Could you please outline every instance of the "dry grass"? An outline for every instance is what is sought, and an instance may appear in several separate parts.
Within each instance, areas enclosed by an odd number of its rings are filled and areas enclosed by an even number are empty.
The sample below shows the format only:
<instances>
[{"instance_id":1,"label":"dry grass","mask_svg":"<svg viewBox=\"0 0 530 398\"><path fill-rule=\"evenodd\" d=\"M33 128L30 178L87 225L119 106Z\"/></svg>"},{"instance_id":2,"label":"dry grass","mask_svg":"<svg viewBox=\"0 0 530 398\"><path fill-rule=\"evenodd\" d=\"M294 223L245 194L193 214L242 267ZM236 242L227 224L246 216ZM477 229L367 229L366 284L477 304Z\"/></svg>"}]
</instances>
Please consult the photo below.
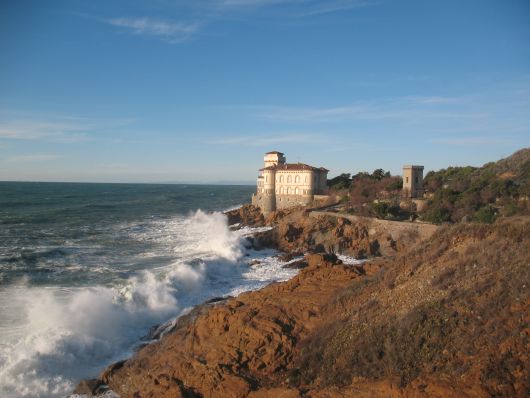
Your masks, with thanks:
<instances>
[{"instance_id":1,"label":"dry grass","mask_svg":"<svg viewBox=\"0 0 530 398\"><path fill-rule=\"evenodd\" d=\"M380 274L355 282L347 289L341 292L329 307L328 322L300 345L300 355L290 380L297 386L320 385L325 387L350 385L353 377L361 377L369 379L397 378L403 387L420 376L445 374L449 378L472 377L479 375L476 381L492 396L530 396L529 344L530 316L529 306L530 302L529 285L530 222L528 218L520 218L491 225L459 225L442 229L421 247L387 265Z\"/></svg>"}]
</instances>

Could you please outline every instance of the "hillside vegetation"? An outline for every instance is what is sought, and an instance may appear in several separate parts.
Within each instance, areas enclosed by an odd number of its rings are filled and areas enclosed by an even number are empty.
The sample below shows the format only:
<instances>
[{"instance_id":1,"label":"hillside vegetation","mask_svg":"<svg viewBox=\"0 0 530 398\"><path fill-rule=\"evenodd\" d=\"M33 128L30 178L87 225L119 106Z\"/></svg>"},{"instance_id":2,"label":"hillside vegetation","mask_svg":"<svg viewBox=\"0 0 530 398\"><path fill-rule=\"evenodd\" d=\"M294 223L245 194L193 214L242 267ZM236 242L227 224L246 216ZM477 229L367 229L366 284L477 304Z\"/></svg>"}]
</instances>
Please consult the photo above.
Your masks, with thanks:
<instances>
[{"instance_id":1,"label":"hillside vegetation","mask_svg":"<svg viewBox=\"0 0 530 398\"><path fill-rule=\"evenodd\" d=\"M518 214L528 214L529 210L530 182L530 149L522 149L508 158L495 162L489 163L479 168L469 166L465 167L451 167L435 172L430 172L425 176L424 184L429 196L428 207L422 216L424 220L438 223L446 221L456 222L466 219L489 223L499 216L512 216Z\"/></svg>"},{"instance_id":2,"label":"hillside vegetation","mask_svg":"<svg viewBox=\"0 0 530 398\"><path fill-rule=\"evenodd\" d=\"M426 205L419 213L413 204L402 200L402 177L392 176L380 168L372 173L362 172L355 175L343 174L328 181L328 185L332 194L342 197L341 201L346 212L367 216L400 219L419 216L422 220L435 223L469 221L484 223L492 223L496 218L530 214L530 148L525 148L500 161L488 163L481 167L452 167L427 173L424 179Z\"/></svg>"},{"instance_id":3,"label":"hillside vegetation","mask_svg":"<svg viewBox=\"0 0 530 398\"><path fill-rule=\"evenodd\" d=\"M332 195L343 197L341 202L349 213L366 216L383 217L390 214L396 217L400 215L408 216L399 207L399 203L401 196L401 190L403 185L402 178L398 176L391 176L389 172L382 169L376 169L372 173L362 172L352 175L347 172L327 181ZM373 202L379 200L384 200L384 202L378 203Z\"/></svg>"}]
</instances>

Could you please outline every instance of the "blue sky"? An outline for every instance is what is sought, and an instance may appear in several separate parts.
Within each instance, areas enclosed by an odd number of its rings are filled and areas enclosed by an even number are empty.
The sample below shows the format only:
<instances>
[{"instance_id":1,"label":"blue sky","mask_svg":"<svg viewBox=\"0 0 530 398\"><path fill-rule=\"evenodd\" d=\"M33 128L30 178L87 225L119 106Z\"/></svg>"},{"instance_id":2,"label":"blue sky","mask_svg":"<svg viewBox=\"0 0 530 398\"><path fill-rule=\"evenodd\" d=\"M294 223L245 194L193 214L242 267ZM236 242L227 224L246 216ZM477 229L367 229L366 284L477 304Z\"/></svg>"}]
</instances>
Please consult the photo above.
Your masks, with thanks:
<instances>
[{"instance_id":1,"label":"blue sky","mask_svg":"<svg viewBox=\"0 0 530 398\"><path fill-rule=\"evenodd\" d=\"M507 156L530 143L530 2L526 0L402 0L133 0L121 1L93 0L43 1L7 0L0 2L0 180L146 182L184 181L189 182L254 181L265 151L281 150L291 162L299 161L331 169L330 176L382 167L399 175L402 164L422 164L429 170L455 165L478 165Z\"/></svg>"}]
</instances>

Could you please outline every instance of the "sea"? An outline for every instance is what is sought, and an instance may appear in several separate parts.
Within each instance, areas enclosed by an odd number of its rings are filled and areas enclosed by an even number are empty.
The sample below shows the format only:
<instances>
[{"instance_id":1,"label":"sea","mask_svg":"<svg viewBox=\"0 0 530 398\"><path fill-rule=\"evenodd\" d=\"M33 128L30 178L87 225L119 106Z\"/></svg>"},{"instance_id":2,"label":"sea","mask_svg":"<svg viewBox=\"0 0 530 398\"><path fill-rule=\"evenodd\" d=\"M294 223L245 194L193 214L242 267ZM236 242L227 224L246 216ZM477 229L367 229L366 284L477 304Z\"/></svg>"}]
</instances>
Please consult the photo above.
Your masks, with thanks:
<instances>
[{"instance_id":1,"label":"sea","mask_svg":"<svg viewBox=\"0 0 530 398\"><path fill-rule=\"evenodd\" d=\"M245 291L258 289L272 282L290 279L298 271L285 268L274 250L254 251L245 238L261 229L231 229L223 212L249 202L254 186L180 185L174 184L116 184L0 182L0 397L64 397L69 395L81 379L96 377L107 365L130 356L145 342L143 338L154 325L170 322L196 305L214 297L235 296Z\"/></svg>"}]
</instances>

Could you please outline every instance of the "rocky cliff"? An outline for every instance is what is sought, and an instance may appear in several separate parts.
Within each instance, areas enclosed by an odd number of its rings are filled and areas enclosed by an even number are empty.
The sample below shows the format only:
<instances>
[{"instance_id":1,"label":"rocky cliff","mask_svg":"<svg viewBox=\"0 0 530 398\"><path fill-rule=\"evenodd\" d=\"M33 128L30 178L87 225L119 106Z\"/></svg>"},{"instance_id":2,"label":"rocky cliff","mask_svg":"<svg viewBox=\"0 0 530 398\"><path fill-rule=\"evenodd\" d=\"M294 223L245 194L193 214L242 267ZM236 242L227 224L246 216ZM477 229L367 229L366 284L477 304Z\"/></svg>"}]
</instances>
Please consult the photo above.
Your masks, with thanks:
<instances>
[{"instance_id":1,"label":"rocky cliff","mask_svg":"<svg viewBox=\"0 0 530 398\"><path fill-rule=\"evenodd\" d=\"M524 397L530 395L530 303L529 284L530 218L507 219L492 225L464 224L441 228L430 237L418 243L419 236L404 237L402 242L388 238L388 231L370 231L370 226L337 218L311 219L294 212L273 215L264 221L277 227L256 239L256 244L271 244L285 250L338 249L359 255L394 254L366 262L361 266L342 265L333 254L318 253L306 255L307 266L291 281L270 285L263 289L199 308L159 341L143 348L132 359L112 365L99 378L123 397L310 397Z\"/></svg>"},{"instance_id":2,"label":"rocky cliff","mask_svg":"<svg viewBox=\"0 0 530 398\"><path fill-rule=\"evenodd\" d=\"M369 218L344 215L337 213L313 211L301 208L273 212L263 223L273 227L271 230L255 234L254 243L257 247L272 247L285 252L293 252L304 253L310 251L338 253L353 256L357 258L368 258L378 256L391 256L408 249L419 241L432 235L438 227L428 224L386 221ZM252 208L248 208L243 211L253 214ZM245 219L253 218L247 215Z\"/></svg>"}]
</instances>

